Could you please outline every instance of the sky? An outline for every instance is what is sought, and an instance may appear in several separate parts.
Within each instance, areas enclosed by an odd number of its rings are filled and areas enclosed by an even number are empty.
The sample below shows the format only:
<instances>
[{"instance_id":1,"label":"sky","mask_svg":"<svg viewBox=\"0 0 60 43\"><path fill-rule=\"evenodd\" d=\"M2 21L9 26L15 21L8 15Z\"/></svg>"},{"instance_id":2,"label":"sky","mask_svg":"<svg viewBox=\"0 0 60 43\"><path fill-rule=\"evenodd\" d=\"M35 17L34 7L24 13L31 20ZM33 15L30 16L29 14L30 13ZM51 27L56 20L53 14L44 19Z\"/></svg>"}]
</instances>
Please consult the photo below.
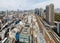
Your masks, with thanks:
<instances>
[{"instance_id":1,"label":"sky","mask_svg":"<svg viewBox=\"0 0 60 43\"><path fill-rule=\"evenodd\" d=\"M38 8L45 8L47 4L48 5L52 3L54 4L55 8L60 8L60 0L0 0L0 10L18 10L16 9L23 10L28 10Z\"/></svg>"}]
</instances>

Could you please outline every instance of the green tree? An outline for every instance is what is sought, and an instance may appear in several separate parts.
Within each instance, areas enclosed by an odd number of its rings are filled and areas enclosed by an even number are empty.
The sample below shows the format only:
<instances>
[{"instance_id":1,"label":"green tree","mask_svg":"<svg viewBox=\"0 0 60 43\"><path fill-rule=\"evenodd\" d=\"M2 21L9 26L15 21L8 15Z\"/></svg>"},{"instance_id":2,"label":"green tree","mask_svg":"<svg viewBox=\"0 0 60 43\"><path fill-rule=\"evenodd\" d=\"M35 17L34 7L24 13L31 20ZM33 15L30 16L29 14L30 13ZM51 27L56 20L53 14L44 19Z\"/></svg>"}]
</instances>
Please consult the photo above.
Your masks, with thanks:
<instances>
[{"instance_id":1,"label":"green tree","mask_svg":"<svg viewBox=\"0 0 60 43\"><path fill-rule=\"evenodd\" d=\"M55 21L59 21L60 23L60 13L55 13Z\"/></svg>"}]
</instances>

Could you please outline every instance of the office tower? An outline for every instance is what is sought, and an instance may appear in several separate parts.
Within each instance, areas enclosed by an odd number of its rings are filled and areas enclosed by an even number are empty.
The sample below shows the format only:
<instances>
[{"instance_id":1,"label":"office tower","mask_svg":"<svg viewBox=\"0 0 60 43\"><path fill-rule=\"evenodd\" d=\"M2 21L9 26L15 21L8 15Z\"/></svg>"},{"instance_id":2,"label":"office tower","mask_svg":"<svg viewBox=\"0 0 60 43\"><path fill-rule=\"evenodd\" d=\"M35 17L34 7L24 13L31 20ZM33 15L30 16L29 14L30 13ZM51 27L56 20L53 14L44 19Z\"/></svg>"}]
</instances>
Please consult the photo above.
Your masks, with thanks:
<instances>
[{"instance_id":1,"label":"office tower","mask_svg":"<svg viewBox=\"0 0 60 43\"><path fill-rule=\"evenodd\" d=\"M52 4L48 5L46 7L46 21L51 25L55 24L54 23L54 5Z\"/></svg>"},{"instance_id":2,"label":"office tower","mask_svg":"<svg viewBox=\"0 0 60 43\"><path fill-rule=\"evenodd\" d=\"M43 16L43 9L41 7L39 10L39 15L42 16Z\"/></svg>"},{"instance_id":3,"label":"office tower","mask_svg":"<svg viewBox=\"0 0 60 43\"><path fill-rule=\"evenodd\" d=\"M57 25L57 32L60 36L60 22L58 22Z\"/></svg>"},{"instance_id":4,"label":"office tower","mask_svg":"<svg viewBox=\"0 0 60 43\"><path fill-rule=\"evenodd\" d=\"M35 10L35 14L39 15L39 9L37 7Z\"/></svg>"}]
</instances>

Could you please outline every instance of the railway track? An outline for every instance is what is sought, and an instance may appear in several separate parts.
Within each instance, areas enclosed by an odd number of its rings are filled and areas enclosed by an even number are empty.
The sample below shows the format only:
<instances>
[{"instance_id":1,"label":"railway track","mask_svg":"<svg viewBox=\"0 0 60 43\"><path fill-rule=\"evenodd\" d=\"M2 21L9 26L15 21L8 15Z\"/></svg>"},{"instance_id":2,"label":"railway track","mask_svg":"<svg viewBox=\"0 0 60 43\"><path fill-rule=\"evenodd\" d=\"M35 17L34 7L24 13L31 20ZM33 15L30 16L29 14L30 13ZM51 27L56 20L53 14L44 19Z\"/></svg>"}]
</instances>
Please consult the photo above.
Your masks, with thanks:
<instances>
[{"instance_id":1,"label":"railway track","mask_svg":"<svg viewBox=\"0 0 60 43\"><path fill-rule=\"evenodd\" d=\"M46 29L50 32L49 33L56 43L60 43L60 38L53 30L48 28L50 26L46 27L49 29ZM45 25L42 19L39 18L41 22Z\"/></svg>"},{"instance_id":2,"label":"railway track","mask_svg":"<svg viewBox=\"0 0 60 43\"><path fill-rule=\"evenodd\" d=\"M56 43L60 43L60 39L58 35L56 35L56 33L52 30L50 30L49 33Z\"/></svg>"}]
</instances>

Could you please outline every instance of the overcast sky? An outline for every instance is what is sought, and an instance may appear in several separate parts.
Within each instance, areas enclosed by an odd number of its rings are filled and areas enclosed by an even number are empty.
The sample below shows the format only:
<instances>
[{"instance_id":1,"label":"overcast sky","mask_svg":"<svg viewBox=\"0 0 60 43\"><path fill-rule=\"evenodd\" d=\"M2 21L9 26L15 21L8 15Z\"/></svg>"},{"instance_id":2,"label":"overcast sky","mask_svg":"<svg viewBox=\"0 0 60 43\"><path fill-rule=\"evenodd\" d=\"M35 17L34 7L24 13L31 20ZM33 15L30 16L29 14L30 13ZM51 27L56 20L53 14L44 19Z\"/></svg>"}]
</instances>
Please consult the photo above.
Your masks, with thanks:
<instances>
[{"instance_id":1,"label":"overcast sky","mask_svg":"<svg viewBox=\"0 0 60 43\"><path fill-rule=\"evenodd\" d=\"M19 9L24 10L28 9L41 8L45 8L45 6L51 4L49 3L54 3L55 7L56 8L60 8L60 0L0 0L0 10L15 10Z\"/></svg>"}]
</instances>

